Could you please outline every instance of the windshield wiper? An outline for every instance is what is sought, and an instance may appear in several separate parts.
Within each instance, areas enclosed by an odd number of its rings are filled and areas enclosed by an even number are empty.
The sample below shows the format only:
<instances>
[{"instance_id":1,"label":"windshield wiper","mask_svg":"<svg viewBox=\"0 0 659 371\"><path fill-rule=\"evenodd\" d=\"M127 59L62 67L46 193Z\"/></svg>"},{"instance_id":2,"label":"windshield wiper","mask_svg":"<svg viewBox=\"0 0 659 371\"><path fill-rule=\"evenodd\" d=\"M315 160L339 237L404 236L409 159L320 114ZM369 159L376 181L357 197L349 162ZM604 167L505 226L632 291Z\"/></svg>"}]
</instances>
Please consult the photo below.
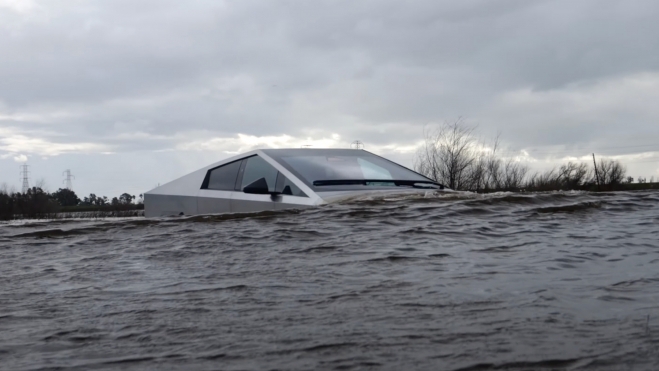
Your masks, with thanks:
<instances>
[{"instance_id":1,"label":"windshield wiper","mask_svg":"<svg viewBox=\"0 0 659 371\"><path fill-rule=\"evenodd\" d=\"M371 183L393 183L397 186L407 186L417 188L438 189L445 189L444 185L428 180L404 180L382 179L340 179L336 180L317 180L313 181L313 186L325 186L348 185L368 185Z\"/></svg>"}]
</instances>

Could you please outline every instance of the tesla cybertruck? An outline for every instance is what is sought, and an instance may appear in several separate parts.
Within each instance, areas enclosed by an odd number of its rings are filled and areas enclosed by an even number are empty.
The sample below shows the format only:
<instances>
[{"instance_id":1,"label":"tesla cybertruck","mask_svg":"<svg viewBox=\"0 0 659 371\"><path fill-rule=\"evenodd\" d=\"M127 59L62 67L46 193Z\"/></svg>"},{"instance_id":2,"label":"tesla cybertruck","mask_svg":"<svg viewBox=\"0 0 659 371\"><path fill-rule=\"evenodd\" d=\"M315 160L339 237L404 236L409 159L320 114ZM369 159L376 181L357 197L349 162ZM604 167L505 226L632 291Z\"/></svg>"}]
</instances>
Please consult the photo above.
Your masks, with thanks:
<instances>
[{"instance_id":1,"label":"tesla cybertruck","mask_svg":"<svg viewBox=\"0 0 659 371\"><path fill-rule=\"evenodd\" d=\"M248 152L210 165L145 193L145 217L230 213L244 213L277 210L306 208L339 201L367 194L422 192L438 190L446 190L444 186L420 174L386 159L361 149L261 149Z\"/></svg>"}]
</instances>

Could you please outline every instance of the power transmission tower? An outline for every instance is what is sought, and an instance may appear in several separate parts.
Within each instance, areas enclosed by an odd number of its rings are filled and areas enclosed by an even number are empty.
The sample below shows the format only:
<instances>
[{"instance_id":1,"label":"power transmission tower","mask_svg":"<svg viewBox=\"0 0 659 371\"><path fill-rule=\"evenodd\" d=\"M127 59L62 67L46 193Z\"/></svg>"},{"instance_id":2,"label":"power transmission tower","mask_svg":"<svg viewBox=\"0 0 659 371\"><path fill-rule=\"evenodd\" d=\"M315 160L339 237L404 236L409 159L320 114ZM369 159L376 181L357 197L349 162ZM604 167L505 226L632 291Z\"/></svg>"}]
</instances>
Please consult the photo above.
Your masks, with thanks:
<instances>
[{"instance_id":1,"label":"power transmission tower","mask_svg":"<svg viewBox=\"0 0 659 371\"><path fill-rule=\"evenodd\" d=\"M75 179L75 176L72 175L70 169L68 169L62 173L64 174L62 175L66 175L66 179L62 181L66 183L66 189L71 190L72 190L72 179Z\"/></svg>"},{"instance_id":2,"label":"power transmission tower","mask_svg":"<svg viewBox=\"0 0 659 371\"><path fill-rule=\"evenodd\" d=\"M21 173L22 183L22 193L27 193L30 187L29 184L29 165L25 164L21 165L20 166L21 170L20 175Z\"/></svg>"},{"instance_id":3,"label":"power transmission tower","mask_svg":"<svg viewBox=\"0 0 659 371\"><path fill-rule=\"evenodd\" d=\"M359 140L356 140L351 143L351 148L354 149L363 149L364 147L364 143Z\"/></svg>"}]
</instances>

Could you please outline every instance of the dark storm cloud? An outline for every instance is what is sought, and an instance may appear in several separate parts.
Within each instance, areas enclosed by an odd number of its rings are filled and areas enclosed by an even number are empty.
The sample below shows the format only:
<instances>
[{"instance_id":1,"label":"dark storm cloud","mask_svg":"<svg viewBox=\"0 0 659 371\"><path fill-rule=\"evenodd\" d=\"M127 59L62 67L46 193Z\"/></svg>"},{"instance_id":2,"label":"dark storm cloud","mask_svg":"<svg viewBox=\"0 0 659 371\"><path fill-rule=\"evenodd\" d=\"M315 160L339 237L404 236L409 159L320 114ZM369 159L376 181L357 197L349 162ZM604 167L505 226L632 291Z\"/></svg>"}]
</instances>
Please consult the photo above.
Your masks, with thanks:
<instances>
[{"instance_id":1,"label":"dark storm cloud","mask_svg":"<svg viewBox=\"0 0 659 371\"><path fill-rule=\"evenodd\" d=\"M98 2L72 3L69 9L43 2L25 22L12 26L0 40L2 49L9 51L0 63L0 95L5 103L16 108L37 104L98 103L111 99L149 96L194 87L207 88L206 101L176 101L177 111L207 127L211 121L203 116L222 117L256 88L261 96L245 98L276 120L292 94L317 91L337 82L356 81L365 92L388 90L375 98L399 113L391 101L400 100L404 112L410 106L419 119L434 120L447 104L428 105L428 100L443 100L468 112L473 104L459 103L469 98L486 99L493 92L520 85L540 89L561 86L571 82L657 68L658 27L653 17L659 8L657 2L599 1L561 1L505 1L417 2L412 5L393 1L235 2ZM233 96L214 95L228 79L243 75L248 85L234 86ZM250 127L263 120L263 116L241 110L238 114ZM373 116L361 110L361 102L355 99L354 114L367 119L390 114L378 110ZM176 126L161 118L164 130ZM182 118L166 115L178 123ZM237 121L230 113L225 120Z\"/></svg>"}]
</instances>

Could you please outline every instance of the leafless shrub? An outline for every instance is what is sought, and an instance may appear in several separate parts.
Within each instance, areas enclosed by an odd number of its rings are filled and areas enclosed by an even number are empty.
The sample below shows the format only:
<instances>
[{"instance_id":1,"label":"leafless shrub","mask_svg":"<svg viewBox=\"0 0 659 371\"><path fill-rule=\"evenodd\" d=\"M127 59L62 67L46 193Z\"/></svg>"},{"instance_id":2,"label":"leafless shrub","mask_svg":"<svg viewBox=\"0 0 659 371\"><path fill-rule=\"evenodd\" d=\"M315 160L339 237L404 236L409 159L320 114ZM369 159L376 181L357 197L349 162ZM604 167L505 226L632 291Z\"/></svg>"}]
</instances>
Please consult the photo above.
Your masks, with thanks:
<instances>
[{"instance_id":1,"label":"leafless shrub","mask_svg":"<svg viewBox=\"0 0 659 371\"><path fill-rule=\"evenodd\" d=\"M592 171L592 166L587 163L568 163L544 173L536 173L529 176L529 167L512 159L503 159L497 156L499 145L499 137L495 138L492 146L487 146L474 135L474 128L466 125L463 120L459 119L453 122L447 122L434 129L424 131L424 143L418 151L414 167L416 171L456 190L489 191L496 191L500 190L513 191L524 189L534 191L589 189L595 183L614 188L625 180L625 167L615 160L601 160L598 166L598 176Z\"/></svg>"},{"instance_id":2,"label":"leafless shrub","mask_svg":"<svg viewBox=\"0 0 659 371\"><path fill-rule=\"evenodd\" d=\"M473 184L473 173L480 155L476 148L477 142L473 135L474 128L466 126L460 118L452 123L447 122L437 128L424 131L424 144L418 152L415 167L417 171L453 189L467 189Z\"/></svg>"},{"instance_id":3,"label":"leafless shrub","mask_svg":"<svg viewBox=\"0 0 659 371\"><path fill-rule=\"evenodd\" d=\"M530 177L526 182L525 188L528 190L542 191L555 190L571 190L580 189L591 182L591 171L586 163L574 163L570 162L557 169L553 169L542 174L537 173Z\"/></svg>"},{"instance_id":4,"label":"leafless shrub","mask_svg":"<svg viewBox=\"0 0 659 371\"><path fill-rule=\"evenodd\" d=\"M589 182L591 177L592 177L590 169L586 163L579 163L579 164L568 162L568 164L562 165L559 169L557 176L562 189L577 189Z\"/></svg>"},{"instance_id":5,"label":"leafless shrub","mask_svg":"<svg viewBox=\"0 0 659 371\"><path fill-rule=\"evenodd\" d=\"M528 167L512 159L504 160L491 156L485 161L486 165L482 174L476 174L482 181L483 187L475 190L482 189L486 191L493 190L506 190L510 191L522 189L528 172Z\"/></svg>"},{"instance_id":6,"label":"leafless shrub","mask_svg":"<svg viewBox=\"0 0 659 371\"><path fill-rule=\"evenodd\" d=\"M415 165L415 170L453 189L460 190L515 190L521 188L528 171L527 167L513 160L504 161L496 156L499 145L499 137L495 138L493 145L487 150L485 145L475 137L473 127L466 126L463 121L460 119L453 122L447 122L435 129L424 131L424 143L417 153Z\"/></svg>"},{"instance_id":7,"label":"leafless shrub","mask_svg":"<svg viewBox=\"0 0 659 371\"><path fill-rule=\"evenodd\" d=\"M613 160L606 160L602 159L598 165L597 168L596 180L599 179L599 184L603 185L612 186L618 185L622 183L625 178L626 173L626 169L619 161Z\"/></svg>"},{"instance_id":8,"label":"leafless shrub","mask_svg":"<svg viewBox=\"0 0 659 371\"><path fill-rule=\"evenodd\" d=\"M531 191L547 191L561 189L561 185L559 181L559 177L555 169L553 169L544 173L535 173L527 179L524 188Z\"/></svg>"}]
</instances>

